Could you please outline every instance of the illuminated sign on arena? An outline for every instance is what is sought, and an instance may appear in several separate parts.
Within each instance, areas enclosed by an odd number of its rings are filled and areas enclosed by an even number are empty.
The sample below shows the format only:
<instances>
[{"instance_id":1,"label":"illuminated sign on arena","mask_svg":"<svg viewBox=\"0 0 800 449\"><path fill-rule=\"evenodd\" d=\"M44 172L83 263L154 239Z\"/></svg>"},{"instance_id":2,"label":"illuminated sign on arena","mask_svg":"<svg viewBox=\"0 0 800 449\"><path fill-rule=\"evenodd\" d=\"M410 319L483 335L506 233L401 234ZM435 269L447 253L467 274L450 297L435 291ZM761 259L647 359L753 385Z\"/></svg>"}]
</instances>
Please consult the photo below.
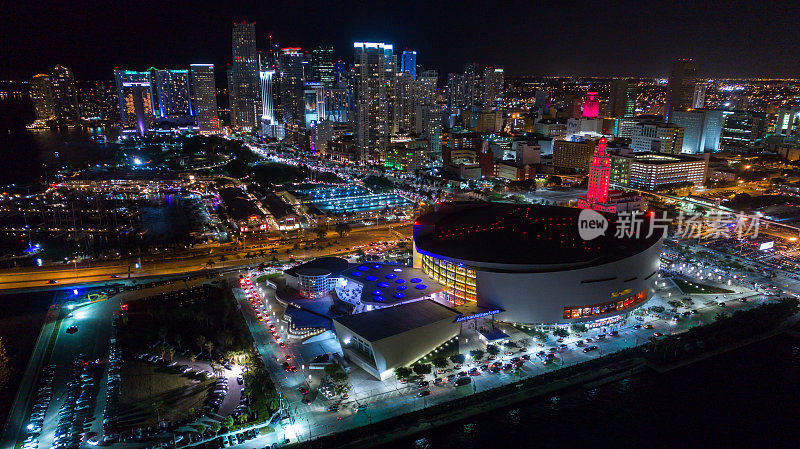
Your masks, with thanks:
<instances>
[{"instance_id":1,"label":"illuminated sign on arena","mask_svg":"<svg viewBox=\"0 0 800 449\"><path fill-rule=\"evenodd\" d=\"M463 316L459 316L455 318L454 322L462 322L475 319L484 317L496 314L502 311L500 309L496 309L485 312L469 315Z\"/></svg>"}]
</instances>

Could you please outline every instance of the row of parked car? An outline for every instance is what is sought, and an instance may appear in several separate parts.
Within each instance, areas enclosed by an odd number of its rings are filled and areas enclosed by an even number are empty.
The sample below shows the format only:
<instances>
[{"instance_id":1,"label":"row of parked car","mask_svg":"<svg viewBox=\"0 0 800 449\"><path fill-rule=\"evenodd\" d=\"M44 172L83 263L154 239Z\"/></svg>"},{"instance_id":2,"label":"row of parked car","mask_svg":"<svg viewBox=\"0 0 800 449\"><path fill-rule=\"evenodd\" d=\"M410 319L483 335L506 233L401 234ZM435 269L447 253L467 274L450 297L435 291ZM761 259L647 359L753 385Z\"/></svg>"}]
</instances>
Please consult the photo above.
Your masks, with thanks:
<instances>
[{"instance_id":1,"label":"row of parked car","mask_svg":"<svg viewBox=\"0 0 800 449\"><path fill-rule=\"evenodd\" d=\"M23 449L38 449L38 436L41 431L46 413L48 407L52 398L52 385L55 372L55 365L50 365L42 371L39 379L30 417L26 429L28 435L23 443Z\"/></svg>"},{"instance_id":2,"label":"row of parked car","mask_svg":"<svg viewBox=\"0 0 800 449\"><path fill-rule=\"evenodd\" d=\"M116 343L116 339L112 337L109 349L106 405L103 418L103 431L105 436L102 441L108 443L115 440L119 415L120 373L122 360L120 351Z\"/></svg>"},{"instance_id":3,"label":"row of parked car","mask_svg":"<svg viewBox=\"0 0 800 449\"><path fill-rule=\"evenodd\" d=\"M79 448L81 441L86 434L89 420L92 416L95 407L96 381L98 362L88 360L86 356L79 356L74 360L71 373L71 377L67 385L67 390L61 407L59 411L59 418L52 447L58 449Z\"/></svg>"}]
</instances>

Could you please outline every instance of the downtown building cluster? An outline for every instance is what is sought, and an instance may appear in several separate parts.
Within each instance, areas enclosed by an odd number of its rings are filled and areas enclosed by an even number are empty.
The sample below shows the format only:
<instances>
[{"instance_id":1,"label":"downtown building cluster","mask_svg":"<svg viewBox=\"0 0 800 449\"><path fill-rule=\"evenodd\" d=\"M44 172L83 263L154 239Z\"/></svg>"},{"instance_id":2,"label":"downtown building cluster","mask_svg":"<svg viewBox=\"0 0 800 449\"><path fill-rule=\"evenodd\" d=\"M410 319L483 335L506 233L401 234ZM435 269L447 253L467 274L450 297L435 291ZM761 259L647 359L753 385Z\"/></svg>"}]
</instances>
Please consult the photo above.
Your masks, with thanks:
<instances>
[{"instance_id":1,"label":"downtown building cluster","mask_svg":"<svg viewBox=\"0 0 800 449\"><path fill-rule=\"evenodd\" d=\"M408 173L438 168L438 175L449 180L481 185L487 181L527 181L537 177L586 174L601 137L605 138L612 163L612 183L632 187L702 184L712 173L707 161L699 175L697 165L709 160L708 154L722 150L745 151L763 147L768 140L791 154L798 147L800 108L782 105L774 110L753 106L748 95L722 101L724 94L739 92L740 85L699 78L694 61L683 58L673 63L667 80L597 79L581 82L548 78L533 84L523 78L507 80L503 69L466 63L461 72L443 75L419 65L417 50L396 51L393 43L355 42L348 52L337 54L332 45L318 45L310 49L278 45L271 37L259 39L255 23L233 23L231 38L231 60L224 72L227 88L218 90L214 75L224 75L211 64L193 64L187 69L115 70L113 83L76 83L69 69L57 66L49 73L33 76L30 88L38 124L71 125L95 121L120 124L125 135L167 132L227 133L275 142L328 159L357 162ZM654 182L655 172L670 172L669 181Z\"/></svg>"}]
</instances>

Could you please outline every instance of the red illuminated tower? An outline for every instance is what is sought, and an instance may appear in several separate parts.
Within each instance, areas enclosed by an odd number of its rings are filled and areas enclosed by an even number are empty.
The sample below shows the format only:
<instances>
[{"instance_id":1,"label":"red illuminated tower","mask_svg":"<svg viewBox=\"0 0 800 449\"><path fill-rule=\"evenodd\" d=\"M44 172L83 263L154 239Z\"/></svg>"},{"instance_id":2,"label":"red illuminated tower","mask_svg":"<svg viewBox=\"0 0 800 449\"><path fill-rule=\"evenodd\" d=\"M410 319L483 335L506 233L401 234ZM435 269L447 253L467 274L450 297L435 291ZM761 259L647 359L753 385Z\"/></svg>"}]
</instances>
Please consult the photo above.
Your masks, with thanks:
<instances>
[{"instance_id":1,"label":"red illuminated tower","mask_svg":"<svg viewBox=\"0 0 800 449\"><path fill-rule=\"evenodd\" d=\"M611 166L611 162L609 154L607 150L607 141L604 136L598 141L598 145L591 162L590 167L587 196L587 200L589 207L594 208L598 204L603 204L607 202L608 196Z\"/></svg>"},{"instance_id":2,"label":"red illuminated tower","mask_svg":"<svg viewBox=\"0 0 800 449\"><path fill-rule=\"evenodd\" d=\"M584 100L582 115L585 118L596 119L599 115L599 96L598 92L587 92L586 96Z\"/></svg>"}]
</instances>

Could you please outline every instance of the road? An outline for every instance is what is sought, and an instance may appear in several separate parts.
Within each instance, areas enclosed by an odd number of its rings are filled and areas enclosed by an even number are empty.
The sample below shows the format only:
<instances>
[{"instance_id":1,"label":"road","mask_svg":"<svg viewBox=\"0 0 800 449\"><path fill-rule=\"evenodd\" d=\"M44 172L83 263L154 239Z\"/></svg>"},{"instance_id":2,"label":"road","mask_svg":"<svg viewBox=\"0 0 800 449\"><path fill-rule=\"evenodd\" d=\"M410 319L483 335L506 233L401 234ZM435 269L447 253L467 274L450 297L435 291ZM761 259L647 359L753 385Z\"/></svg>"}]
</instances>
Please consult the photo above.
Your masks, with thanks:
<instances>
[{"instance_id":1,"label":"road","mask_svg":"<svg viewBox=\"0 0 800 449\"><path fill-rule=\"evenodd\" d=\"M216 269L248 266L271 262L273 257L284 261L293 256L300 259L343 254L355 252L356 248L366 246L378 241L396 241L400 239L411 239L411 226L407 224L387 224L355 229L349 234L341 238L330 232L325 242L318 242L323 248L302 248L294 249L294 244L286 244L268 245L258 242L245 245L238 249L227 247L210 248L211 253L206 253L186 258L169 259L150 262L143 261L140 269L131 268L130 275L132 279L146 277L198 273L202 272L210 267ZM72 266L50 267L31 267L0 270L0 290L82 284L96 282L122 281L128 278L129 269L135 261L127 260L122 263L100 263L94 267L76 267ZM245 257L248 252L264 250L268 252L273 249L278 252L274 255L268 254L262 257ZM206 265L210 259L214 262L212 266ZM50 284L54 279L59 284Z\"/></svg>"}]
</instances>

